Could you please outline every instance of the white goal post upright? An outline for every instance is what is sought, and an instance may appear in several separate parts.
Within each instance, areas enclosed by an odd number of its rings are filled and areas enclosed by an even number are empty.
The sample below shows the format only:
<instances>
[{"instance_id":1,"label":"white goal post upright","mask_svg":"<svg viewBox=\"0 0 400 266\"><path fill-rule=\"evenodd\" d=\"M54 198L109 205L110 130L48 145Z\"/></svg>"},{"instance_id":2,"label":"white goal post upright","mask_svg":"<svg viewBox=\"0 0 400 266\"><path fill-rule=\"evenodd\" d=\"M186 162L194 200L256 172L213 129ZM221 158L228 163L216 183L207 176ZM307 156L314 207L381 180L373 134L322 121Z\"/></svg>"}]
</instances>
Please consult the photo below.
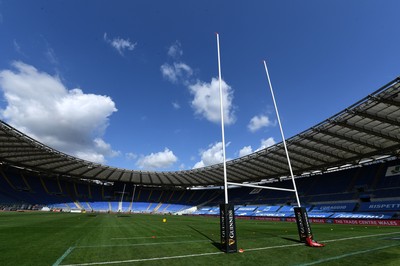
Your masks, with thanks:
<instances>
[{"instance_id":1,"label":"white goal post upright","mask_svg":"<svg viewBox=\"0 0 400 266\"><path fill-rule=\"evenodd\" d=\"M290 159L283 130L281 123L279 114L272 86L266 62L265 60L263 61L270 89L275 109L278 122L280 129L281 134L284 147L285 151L292 180L298 206L299 207L301 207L296 185L294 177Z\"/></svg>"},{"instance_id":2,"label":"white goal post upright","mask_svg":"<svg viewBox=\"0 0 400 266\"><path fill-rule=\"evenodd\" d=\"M280 130L288 164L291 177L294 189L291 191L294 191L296 198L298 207L294 207L294 213L298 229L299 237L301 242L305 242L308 246L317 247L323 247L324 245L317 242L313 239L313 236L310 223L308 217L306 208L302 207L300 201L293 172L289 155L284 134L282 125L280 119L279 113L275 98L273 89L268 70L267 65L265 59L263 62L268 81L269 86L272 97Z\"/></svg>"},{"instance_id":3,"label":"white goal post upright","mask_svg":"<svg viewBox=\"0 0 400 266\"><path fill-rule=\"evenodd\" d=\"M123 209L122 208L123 200L125 192L126 184L124 184L123 190L122 192L121 199L119 203L119 207L118 210L120 212L122 212Z\"/></svg>"},{"instance_id":4,"label":"white goal post upright","mask_svg":"<svg viewBox=\"0 0 400 266\"><path fill-rule=\"evenodd\" d=\"M225 200L224 204L220 204L220 218L221 246L221 250L227 253L233 253L237 252L236 228L235 223L235 219L234 208L233 204L229 204L228 193L227 171L226 166L225 138L224 131L224 121L223 98L222 84L221 69L219 35L220 34L216 33L217 42L218 58L219 85L220 105L221 126L222 140L223 165L224 183L224 188Z\"/></svg>"},{"instance_id":5,"label":"white goal post upright","mask_svg":"<svg viewBox=\"0 0 400 266\"><path fill-rule=\"evenodd\" d=\"M221 125L222 141L223 162L224 183L225 203L226 204L228 204L228 187L227 180L226 159L225 145L224 124L224 118L223 101L222 82L221 71L220 52L219 35L220 34L216 33L217 42L218 58L218 63L219 81L219 85L220 105Z\"/></svg>"},{"instance_id":6,"label":"white goal post upright","mask_svg":"<svg viewBox=\"0 0 400 266\"><path fill-rule=\"evenodd\" d=\"M222 85L221 68L220 51L219 34L216 32L218 59L219 89L220 103L221 126L222 140L224 187L225 200L224 204L220 204L220 221L221 243L221 250L227 253L233 253L237 252L235 217L234 204L229 204L228 191L228 185L234 185L248 187L267 189L278 190L290 192L294 192L296 197L298 207L294 207L295 215L299 233L300 241L305 242L310 246L324 246L318 243L313 240L311 229L306 210L304 207L301 207L290 159L282 126L272 86L265 60L263 61L273 101L279 126L286 155L293 185L293 189L271 187L267 186L261 186L254 184L242 184L227 181L227 174L225 145L224 124L223 96Z\"/></svg>"},{"instance_id":7,"label":"white goal post upright","mask_svg":"<svg viewBox=\"0 0 400 266\"><path fill-rule=\"evenodd\" d=\"M136 185L134 185L134 187L132 195L130 207L130 211L132 211L132 207L134 199L136 189Z\"/></svg>"}]
</instances>

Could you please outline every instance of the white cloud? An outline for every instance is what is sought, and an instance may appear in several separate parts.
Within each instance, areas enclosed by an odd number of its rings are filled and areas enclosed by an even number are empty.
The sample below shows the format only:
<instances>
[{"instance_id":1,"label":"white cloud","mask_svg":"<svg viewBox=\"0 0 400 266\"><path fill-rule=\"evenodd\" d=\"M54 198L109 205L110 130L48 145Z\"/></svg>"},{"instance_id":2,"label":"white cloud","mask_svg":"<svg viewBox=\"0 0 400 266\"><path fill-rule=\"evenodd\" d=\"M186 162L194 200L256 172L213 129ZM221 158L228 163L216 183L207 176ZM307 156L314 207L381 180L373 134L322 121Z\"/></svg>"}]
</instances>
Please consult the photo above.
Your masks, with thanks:
<instances>
[{"instance_id":1,"label":"white cloud","mask_svg":"<svg viewBox=\"0 0 400 266\"><path fill-rule=\"evenodd\" d=\"M165 64L161 65L160 69L164 78L168 80L173 83L181 82L185 84L187 84L190 77L192 76L193 72L191 68L191 67L184 63L180 62L174 62L173 64L163 63Z\"/></svg>"},{"instance_id":2,"label":"white cloud","mask_svg":"<svg viewBox=\"0 0 400 266\"><path fill-rule=\"evenodd\" d=\"M108 38L108 37L107 33L104 33L103 37L106 42L109 43L112 47L116 49L120 55L124 55L124 51L126 50L133 51L137 44L136 42L132 42L128 39L123 39L119 37L112 39Z\"/></svg>"},{"instance_id":3,"label":"white cloud","mask_svg":"<svg viewBox=\"0 0 400 266\"><path fill-rule=\"evenodd\" d=\"M174 59L175 62L171 63L164 63L160 68L163 77L173 83L179 83L186 86L193 97L191 104L195 114L208 120L214 123L219 123L221 119L220 108L219 80L215 78L212 78L210 83L197 80L195 83L191 79L194 74L194 72L190 66L182 62L177 61L183 53L180 42L176 41L168 50L168 56ZM234 114L233 97L233 89L222 79L222 86L224 113L224 122L227 126L236 122L236 118Z\"/></svg>"},{"instance_id":4,"label":"white cloud","mask_svg":"<svg viewBox=\"0 0 400 266\"><path fill-rule=\"evenodd\" d=\"M108 142L107 144L103 139L96 137L98 138L95 138L93 142L94 142L96 150L103 155L109 157L115 157L120 155L120 153L121 152L112 150L111 146Z\"/></svg>"},{"instance_id":5,"label":"white cloud","mask_svg":"<svg viewBox=\"0 0 400 266\"><path fill-rule=\"evenodd\" d=\"M222 142L219 142L214 144L210 144L208 149L206 150L201 150L200 153L201 157L201 161L197 162L194 166L193 168L199 168L207 166L216 164L224 162L223 161L223 147ZM230 143L227 143L226 146L229 146ZM225 159L228 160L230 159Z\"/></svg>"},{"instance_id":6,"label":"white cloud","mask_svg":"<svg viewBox=\"0 0 400 266\"><path fill-rule=\"evenodd\" d=\"M182 107L178 104L180 103L174 102L173 101L172 105L174 109L179 109Z\"/></svg>"},{"instance_id":7,"label":"white cloud","mask_svg":"<svg viewBox=\"0 0 400 266\"><path fill-rule=\"evenodd\" d=\"M246 146L242 148L239 152L239 157L242 157L252 153L252 147L250 146Z\"/></svg>"},{"instance_id":8,"label":"white cloud","mask_svg":"<svg viewBox=\"0 0 400 266\"><path fill-rule=\"evenodd\" d=\"M202 82L198 81L197 83L189 86L190 91L194 97L194 98L191 104L196 114L201 116L212 122L217 123L221 122L220 105L219 84L219 80L215 78L212 78L211 83ZM222 86L224 117L224 123L228 125L235 123L236 119L233 108L233 89L222 79Z\"/></svg>"},{"instance_id":9,"label":"white cloud","mask_svg":"<svg viewBox=\"0 0 400 266\"><path fill-rule=\"evenodd\" d=\"M100 163L104 163L106 157L118 156L118 152L112 150L111 146L101 139L108 125L108 117L117 110L114 103L110 97L92 94L86 94L80 89L74 89L68 90L62 83L59 78L39 71L34 67L21 62L13 62L14 70L0 70L0 87L3 92L7 105L4 109L0 109L0 116L10 124L32 137L56 149L81 158Z\"/></svg>"},{"instance_id":10,"label":"white cloud","mask_svg":"<svg viewBox=\"0 0 400 266\"><path fill-rule=\"evenodd\" d=\"M20 46L18 42L14 39L13 41L13 45L16 52L20 54L23 54Z\"/></svg>"},{"instance_id":11,"label":"white cloud","mask_svg":"<svg viewBox=\"0 0 400 266\"><path fill-rule=\"evenodd\" d=\"M127 153L126 152L125 157L129 160L133 160L137 159L138 155L131 152Z\"/></svg>"},{"instance_id":12,"label":"white cloud","mask_svg":"<svg viewBox=\"0 0 400 266\"><path fill-rule=\"evenodd\" d=\"M150 155L144 156L138 160L136 164L139 168L143 169L147 169L149 170L162 168L169 167L175 163L178 159L167 147L163 152L151 153Z\"/></svg>"},{"instance_id":13,"label":"white cloud","mask_svg":"<svg viewBox=\"0 0 400 266\"><path fill-rule=\"evenodd\" d=\"M248 125L248 129L252 132L254 132L258 130L263 127L267 127L273 125L268 116L264 115L260 115L258 116L254 116L250 121Z\"/></svg>"},{"instance_id":14,"label":"white cloud","mask_svg":"<svg viewBox=\"0 0 400 266\"><path fill-rule=\"evenodd\" d=\"M260 145L260 147L254 151L255 152L259 151L266 148L274 145L275 143L276 145L275 139L274 141L273 137L271 137L267 139L262 139ZM253 153L253 148L249 145L242 148L239 152L239 157L242 157L247 155Z\"/></svg>"},{"instance_id":15,"label":"white cloud","mask_svg":"<svg viewBox=\"0 0 400 266\"><path fill-rule=\"evenodd\" d=\"M47 59L50 63L54 65L58 65L58 60L56 55L53 49L48 45L47 50L46 49L45 55Z\"/></svg>"},{"instance_id":16,"label":"white cloud","mask_svg":"<svg viewBox=\"0 0 400 266\"><path fill-rule=\"evenodd\" d=\"M274 145L275 143L276 145L275 139L274 141L273 137L269 137L268 139L262 139L261 142L261 146L255 151L258 151L269 147Z\"/></svg>"},{"instance_id":17,"label":"white cloud","mask_svg":"<svg viewBox=\"0 0 400 266\"><path fill-rule=\"evenodd\" d=\"M183 54L183 51L181 47L181 43L178 41L177 41L169 47L167 55L175 59L179 59Z\"/></svg>"}]
</instances>

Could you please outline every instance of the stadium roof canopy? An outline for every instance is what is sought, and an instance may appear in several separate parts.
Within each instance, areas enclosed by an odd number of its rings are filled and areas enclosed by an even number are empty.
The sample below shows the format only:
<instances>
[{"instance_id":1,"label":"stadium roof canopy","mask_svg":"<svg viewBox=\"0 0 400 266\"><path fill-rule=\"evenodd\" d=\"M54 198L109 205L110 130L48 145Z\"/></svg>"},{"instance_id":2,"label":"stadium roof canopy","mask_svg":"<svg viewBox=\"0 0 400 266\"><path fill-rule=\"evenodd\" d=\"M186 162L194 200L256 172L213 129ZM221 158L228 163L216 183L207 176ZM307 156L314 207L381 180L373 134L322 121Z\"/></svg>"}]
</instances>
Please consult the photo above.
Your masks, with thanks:
<instances>
[{"instance_id":1,"label":"stadium roof canopy","mask_svg":"<svg viewBox=\"0 0 400 266\"><path fill-rule=\"evenodd\" d=\"M375 92L337 114L317 125L288 139L287 143L293 169L295 175L301 175L305 173L313 173L349 164L358 164L362 161L371 160L376 160L385 156L400 156L400 76ZM223 163L202 168L189 170L163 172L128 170L98 164L76 158L53 149L27 136L4 122L0 121L0 163L7 165L11 165L37 171L44 174L56 175L79 179L90 179L108 182L118 181L129 182L142 185L165 186L181 186L185 187L219 185L223 185ZM289 175L285 152L282 142L275 145L243 157L227 162L227 173L228 181L238 183L277 179Z\"/></svg>"}]
</instances>

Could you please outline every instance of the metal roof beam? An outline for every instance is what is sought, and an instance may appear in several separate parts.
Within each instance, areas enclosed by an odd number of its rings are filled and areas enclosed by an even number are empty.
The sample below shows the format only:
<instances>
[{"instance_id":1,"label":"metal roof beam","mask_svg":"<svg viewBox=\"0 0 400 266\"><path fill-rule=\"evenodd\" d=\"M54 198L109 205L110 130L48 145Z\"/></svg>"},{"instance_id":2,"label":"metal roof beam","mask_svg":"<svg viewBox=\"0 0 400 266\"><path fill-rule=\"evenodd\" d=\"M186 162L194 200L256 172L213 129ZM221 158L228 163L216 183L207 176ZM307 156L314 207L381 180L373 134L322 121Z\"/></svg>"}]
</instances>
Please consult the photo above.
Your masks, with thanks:
<instances>
[{"instance_id":1,"label":"metal roof beam","mask_svg":"<svg viewBox=\"0 0 400 266\"><path fill-rule=\"evenodd\" d=\"M212 176L214 176L212 177L216 179L215 180L219 181L220 179L223 180L223 176L222 169L218 168L208 168L207 172L206 173ZM222 172L220 173L216 173L212 171L215 170L213 171L218 170L216 171L220 170ZM203 172L202 172L198 174L203 174Z\"/></svg>"},{"instance_id":2,"label":"metal roof beam","mask_svg":"<svg viewBox=\"0 0 400 266\"><path fill-rule=\"evenodd\" d=\"M289 154L298 154L296 155L312 159L313 160L318 161L322 163L325 163L325 161L319 158L311 157L307 154L297 150L291 149L290 145L288 145L288 150ZM315 165L316 164L312 164L308 163L309 165L314 167Z\"/></svg>"},{"instance_id":3,"label":"metal roof beam","mask_svg":"<svg viewBox=\"0 0 400 266\"><path fill-rule=\"evenodd\" d=\"M311 141L327 146L331 148L343 151L347 153L349 153L357 155L361 155L361 154L357 152L346 148L339 145L337 145L333 143L329 142L314 138L315 137L309 136L303 136L303 138L308 140Z\"/></svg>"},{"instance_id":4,"label":"metal roof beam","mask_svg":"<svg viewBox=\"0 0 400 266\"><path fill-rule=\"evenodd\" d=\"M79 163L75 161L72 161L66 160L65 163L60 161L60 163L63 163L59 166L57 166L52 169L56 169L54 170L71 165L77 165L76 167L72 168L72 169L65 172L65 174L71 175L70 174L70 172L74 171L78 169L86 166L87 168L87 165L84 165Z\"/></svg>"},{"instance_id":5,"label":"metal roof beam","mask_svg":"<svg viewBox=\"0 0 400 266\"><path fill-rule=\"evenodd\" d=\"M160 177L159 173L154 173L154 175L158 178L159 178L161 185L164 185L165 184L161 177ZM170 182L171 182L169 179L167 180Z\"/></svg>"},{"instance_id":6,"label":"metal roof beam","mask_svg":"<svg viewBox=\"0 0 400 266\"><path fill-rule=\"evenodd\" d=\"M263 163L265 168L268 169L265 165L266 164L272 165L271 166L281 170L285 172L289 170L285 168L284 168L281 166L274 163L269 162L265 160L262 160L262 158L264 158L268 160L269 159L271 158L267 158L263 156L257 156L259 157L255 157L252 159L260 162ZM281 162L279 161L279 163L283 163ZM277 172L280 173L282 172ZM276 161L275 159L274 161Z\"/></svg>"},{"instance_id":7,"label":"metal roof beam","mask_svg":"<svg viewBox=\"0 0 400 266\"><path fill-rule=\"evenodd\" d=\"M47 155L47 156L39 158L31 159L33 158L25 159L20 161L16 161L16 163L33 163L37 161L41 161L46 160L46 162L41 163L32 165L35 167L39 167L43 165L55 162L61 162L66 159L62 158L57 158L59 157L54 158L53 156L49 155Z\"/></svg>"},{"instance_id":8,"label":"metal roof beam","mask_svg":"<svg viewBox=\"0 0 400 266\"><path fill-rule=\"evenodd\" d=\"M382 98L377 98L378 102L384 103L388 105L392 105L398 107L400 107L400 102L395 101L390 99Z\"/></svg>"},{"instance_id":9,"label":"metal roof beam","mask_svg":"<svg viewBox=\"0 0 400 266\"><path fill-rule=\"evenodd\" d=\"M48 155L48 153L45 153L41 151L37 151L37 152L24 153L20 154L10 155L7 156L7 159L13 158L28 157L44 155ZM0 155L1 154L4 152L0 151Z\"/></svg>"},{"instance_id":10,"label":"metal roof beam","mask_svg":"<svg viewBox=\"0 0 400 266\"><path fill-rule=\"evenodd\" d=\"M337 138L345 140L349 142L355 143L355 144L367 147L376 150L380 148L372 144L366 142L362 140L363 139L358 140L345 136L341 134L335 133L330 132L327 128L326 130L317 130L318 133L322 133L322 134Z\"/></svg>"},{"instance_id":11,"label":"metal roof beam","mask_svg":"<svg viewBox=\"0 0 400 266\"><path fill-rule=\"evenodd\" d=\"M264 164L262 165L258 163L254 163L257 161L249 160L247 161L242 163L243 165L243 167L247 167L251 168L260 173L265 175L265 171L263 170L269 170L267 171L273 172L277 174L281 173L280 172L270 168L266 168Z\"/></svg>"},{"instance_id":12,"label":"metal roof beam","mask_svg":"<svg viewBox=\"0 0 400 266\"><path fill-rule=\"evenodd\" d=\"M310 166L314 166L313 165L309 163L294 156L290 156L290 158L291 162L296 162ZM271 153L275 154L283 158L285 159L283 160L287 160L286 154L281 154L277 152L279 151L272 151ZM291 151L288 151L289 155L290 155Z\"/></svg>"},{"instance_id":13,"label":"metal roof beam","mask_svg":"<svg viewBox=\"0 0 400 266\"><path fill-rule=\"evenodd\" d=\"M397 121L397 120L385 117L383 117L375 115L370 114L365 112L357 111L353 111L355 115L359 116L373 120L376 120L380 122L392 125L399 126L400 126L400 122Z\"/></svg>"},{"instance_id":14,"label":"metal roof beam","mask_svg":"<svg viewBox=\"0 0 400 266\"><path fill-rule=\"evenodd\" d=\"M243 165L246 163L244 162L239 162L241 163L237 163L234 165L229 166L233 168L238 168L242 171L244 172L248 171L252 173L252 174L258 176L256 175L263 174L263 172L259 170L258 170L251 165L252 164L247 163L247 166ZM243 168L247 167L247 169L243 169Z\"/></svg>"},{"instance_id":15,"label":"metal roof beam","mask_svg":"<svg viewBox=\"0 0 400 266\"><path fill-rule=\"evenodd\" d=\"M0 142L0 150L4 150L12 152L30 150L37 150L28 145L12 145L14 144L9 145L8 143L4 145L4 144ZM19 142L14 142L17 143Z\"/></svg>"},{"instance_id":16,"label":"metal roof beam","mask_svg":"<svg viewBox=\"0 0 400 266\"><path fill-rule=\"evenodd\" d=\"M203 181L208 180L209 180L213 182L217 182L215 181L219 179L220 178L216 178L213 176L204 175L203 172L209 173L207 172L209 171L205 172L207 171L200 171L195 169L193 170L189 173L187 174L193 175L199 179L201 180L202 184L206 183Z\"/></svg>"},{"instance_id":17,"label":"metal roof beam","mask_svg":"<svg viewBox=\"0 0 400 266\"><path fill-rule=\"evenodd\" d=\"M331 153L326 152L322 150L302 144L298 142L292 142L291 145L293 145L298 146L302 148L307 149L314 152L325 155L326 156L340 160L344 159L343 158L338 156ZM328 163L329 163L329 161L325 161ZM303 138L302 136L299 137ZM313 156L312 158L314 158Z\"/></svg>"},{"instance_id":18,"label":"metal roof beam","mask_svg":"<svg viewBox=\"0 0 400 266\"><path fill-rule=\"evenodd\" d=\"M193 182L192 182L183 175L179 175L172 173L171 172L171 177L172 175L175 179L180 181L182 186L183 185L185 184L180 180L183 179L187 182L185 183L187 183L191 185L193 185Z\"/></svg>"},{"instance_id":19,"label":"metal roof beam","mask_svg":"<svg viewBox=\"0 0 400 266\"><path fill-rule=\"evenodd\" d=\"M186 177L189 180L195 180L196 182L197 183L191 182L189 183L192 183L192 185L204 185L204 180L196 176L193 176L186 173L182 173L181 175Z\"/></svg>"},{"instance_id":20,"label":"metal roof beam","mask_svg":"<svg viewBox=\"0 0 400 266\"><path fill-rule=\"evenodd\" d=\"M232 167L228 167L227 170L227 175L228 179L238 180L236 181L242 180L243 176L237 173L239 172L235 169L230 168ZM233 175L233 179L232 177Z\"/></svg>"},{"instance_id":21,"label":"metal roof beam","mask_svg":"<svg viewBox=\"0 0 400 266\"><path fill-rule=\"evenodd\" d=\"M274 152L274 154L275 154L281 158L283 159L279 159L272 156L268 157L265 155L261 156L261 158L263 157L267 159L267 160L271 160L284 165L288 166L287 163L287 157L278 153ZM296 160L292 160L290 157L293 170L298 169L296 168L302 168L298 166L295 165L297 164ZM283 168L280 168L286 171L289 171L289 166L287 169ZM271 151L270 153L272 153Z\"/></svg>"},{"instance_id":22,"label":"metal roof beam","mask_svg":"<svg viewBox=\"0 0 400 266\"><path fill-rule=\"evenodd\" d=\"M375 136L377 137L386 139L391 141L396 142L400 141L400 139L380 133L377 132L369 129L358 127L354 125L351 125L345 122L342 122L336 121L332 123L334 123L340 126L352 129L353 130L366 133L366 134Z\"/></svg>"},{"instance_id":23,"label":"metal roof beam","mask_svg":"<svg viewBox=\"0 0 400 266\"><path fill-rule=\"evenodd\" d=\"M101 168L101 170L94 175L93 178L94 179L96 179L98 175L99 175L105 171L109 169L109 167L103 167L105 168Z\"/></svg>"},{"instance_id":24,"label":"metal roof beam","mask_svg":"<svg viewBox=\"0 0 400 266\"><path fill-rule=\"evenodd\" d=\"M205 175L199 172L195 172L191 173L191 174L196 176L198 178L204 181L200 184L203 185L207 185L207 183L203 180L210 180L214 183L218 183L219 181L219 179L217 179L214 177L205 176Z\"/></svg>"},{"instance_id":25,"label":"metal roof beam","mask_svg":"<svg viewBox=\"0 0 400 266\"><path fill-rule=\"evenodd\" d=\"M116 179L120 182L121 179L124 173L124 171L121 171L119 177Z\"/></svg>"}]
</instances>

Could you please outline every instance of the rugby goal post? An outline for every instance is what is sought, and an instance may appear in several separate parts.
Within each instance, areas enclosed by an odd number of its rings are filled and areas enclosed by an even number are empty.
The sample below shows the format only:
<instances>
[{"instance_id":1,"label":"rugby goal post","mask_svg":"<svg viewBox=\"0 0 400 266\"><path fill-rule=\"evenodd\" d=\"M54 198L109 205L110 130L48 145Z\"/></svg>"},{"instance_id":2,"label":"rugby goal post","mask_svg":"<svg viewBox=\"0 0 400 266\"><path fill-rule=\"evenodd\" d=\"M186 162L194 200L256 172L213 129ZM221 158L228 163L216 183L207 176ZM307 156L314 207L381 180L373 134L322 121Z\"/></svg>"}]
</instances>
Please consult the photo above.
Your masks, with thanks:
<instances>
[{"instance_id":1,"label":"rugby goal post","mask_svg":"<svg viewBox=\"0 0 400 266\"><path fill-rule=\"evenodd\" d=\"M228 182L227 179L226 158L225 145L224 124L223 99L222 85L221 68L220 51L219 34L216 32L218 61L219 86L220 106L221 126L222 144L223 162L224 184L224 194L225 202L220 205L220 224L221 246L221 250L227 253L233 253L237 252L236 228L235 223L234 204L229 204L228 193L228 185L243 186L265 189L279 190L284 191L294 192L296 197L297 207L294 208L297 225L301 242L305 242L310 246L324 246L313 240L313 237L307 213L305 208L301 206L300 200L299 198L292 168L284 134L271 82L266 62L265 60L263 61L272 97L285 151L291 177L293 185L293 189L280 188L238 183Z\"/></svg>"}]
</instances>

